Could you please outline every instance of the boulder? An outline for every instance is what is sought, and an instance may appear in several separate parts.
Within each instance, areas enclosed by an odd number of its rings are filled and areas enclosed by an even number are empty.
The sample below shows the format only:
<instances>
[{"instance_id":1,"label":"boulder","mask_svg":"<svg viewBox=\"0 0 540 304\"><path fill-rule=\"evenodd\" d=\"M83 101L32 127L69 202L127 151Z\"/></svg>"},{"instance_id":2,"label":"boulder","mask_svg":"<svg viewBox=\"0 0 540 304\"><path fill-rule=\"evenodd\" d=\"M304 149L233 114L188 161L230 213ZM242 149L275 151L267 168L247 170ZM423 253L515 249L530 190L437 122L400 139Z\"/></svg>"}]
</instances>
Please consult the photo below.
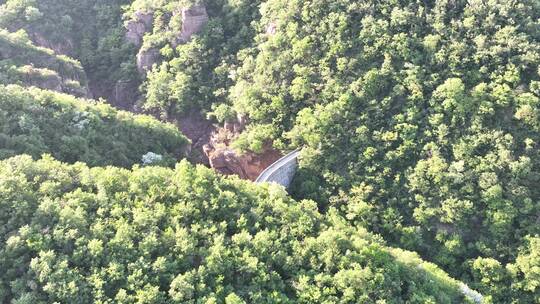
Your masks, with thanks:
<instances>
[{"instance_id":1,"label":"boulder","mask_svg":"<svg viewBox=\"0 0 540 304\"><path fill-rule=\"evenodd\" d=\"M242 178L247 178L247 174L244 169L240 160L234 151L226 149L219 149L211 153L209 158L210 166L215 169L224 174L236 174Z\"/></svg>"}]
</instances>

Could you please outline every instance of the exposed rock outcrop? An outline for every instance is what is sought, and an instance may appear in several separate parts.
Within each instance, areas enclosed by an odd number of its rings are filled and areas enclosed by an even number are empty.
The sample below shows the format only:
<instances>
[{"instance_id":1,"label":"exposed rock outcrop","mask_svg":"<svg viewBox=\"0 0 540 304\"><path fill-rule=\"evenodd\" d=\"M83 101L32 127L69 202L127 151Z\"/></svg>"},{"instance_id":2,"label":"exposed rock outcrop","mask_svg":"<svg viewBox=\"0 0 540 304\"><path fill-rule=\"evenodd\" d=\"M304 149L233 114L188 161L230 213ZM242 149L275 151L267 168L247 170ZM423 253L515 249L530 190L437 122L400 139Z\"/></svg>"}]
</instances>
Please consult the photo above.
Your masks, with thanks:
<instances>
[{"instance_id":1,"label":"exposed rock outcrop","mask_svg":"<svg viewBox=\"0 0 540 304\"><path fill-rule=\"evenodd\" d=\"M173 43L173 46L184 43L188 42L194 34L199 33L204 27L208 22L209 18L205 6L201 5L196 5L189 8L183 8L175 13L181 13L182 17L182 28L181 32Z\"/></svg>"},{"instance_id":2,"label":"exposed rock outcrop","mask_svg":"<svg viewBox=\"0 0 540 304\"><path fill-rule=\"evenodd\" d=\"M210 166L216 170L224 174L234 174L244 179L248 179L254 181L264 169L273 163L281 157L281 153L268 146L266 148L262 154L257 154L249 152L244 154L239 154L229 147L218 148L214 150L209 146L205 146L205 151L209 159Z\"/></svg>"},{"instance_id":3,"label":"exposed rock outcrop","mask_svg":"<svg viewBox=\"0 0 540 304\"><path fill-rule=\"evenodd\" d=\"M224 129L236 135L236 134L240 134L245 128L247 124L247 120L246 116L240 115L238 115L235 121L226 121L224 124Z\"/></svg>"},{"instance_id":4,"label":"exposed rock outcrop","mask_svg":"<svg viewBox=\"0 0 540 304\"><path fill-rule=\"evenodd\" d=\"M160 55L159 50L155 48L151 48L147 49L141 48L143 49L140 49L137 55L137 66L138 72L142 75L146 75L147 72L151 70L152 66L159 61L160 57Z\"/></svg>"},{"instance_id":5,"label":"exposed rock outcrop","mask_svg":"<svg viewBox=\"0 0 540 304\"><path fill-rule=\"evenodd\" d=\"M178 119L178 126L182 133L189 138L192 144L191 147L191 153L190 157L193 162L204 164L210 166L208 158L204 152L203 147L210 142L211 135L216 131L216 127L210 121L206 119L198 112L191 112Z\"/></svg>"},{"instance_id":6,"label":"exposed rock outcrop","mask_svg":"<svg viewBox=\"0 0 540 304\"><path fill-rule=\"evenodd\" d=\"M134 13L134 18L126 23L126 34L125 36L127 41L139 47L142 45L144 35L152 30L153 22L153 12L146 12L138 11Z\"/></svg>"},{"instance_id":7,"label":"exposed rock outcrop","mask_svg":"<svg viewBox=\"0 0 540 304\"><path fill-rule=\"evenodd\" d=\"M263 150L263 153L258 154L250 152L240 154L229 145L245 128L247 121L246 116L239 116L236 120L226 122L222 128L217 128L212 134L208 143L203 146L204 153L208 159L210 166L219 172L230 175L231 174L237 175L244 179L255 180L264 169L281 157L281 153L270 146L272 145L266 145Z\"/></svg>"},{"instance_id":8,"label":"exposed rock outcrop","mask_svg":"<svg viewBox=\"0 0 540 304\"><path fill-rule=\"evenodd\" d=\"M197 112L192 112L178 119L178 124L180 129L192 142L190 157L193 162L201 163L211 167L222 174L231 175L237 175L244 179L249 179L254 181L264 169L281 157L281 153L268 145L263 149L263 153L257 154L251 152L240 154L230 146L231 142L244 130L247 123L246 116L238 116L237 119L226 122L223 127L218 127L214 125Z\"/></svg>"}]
</instances>

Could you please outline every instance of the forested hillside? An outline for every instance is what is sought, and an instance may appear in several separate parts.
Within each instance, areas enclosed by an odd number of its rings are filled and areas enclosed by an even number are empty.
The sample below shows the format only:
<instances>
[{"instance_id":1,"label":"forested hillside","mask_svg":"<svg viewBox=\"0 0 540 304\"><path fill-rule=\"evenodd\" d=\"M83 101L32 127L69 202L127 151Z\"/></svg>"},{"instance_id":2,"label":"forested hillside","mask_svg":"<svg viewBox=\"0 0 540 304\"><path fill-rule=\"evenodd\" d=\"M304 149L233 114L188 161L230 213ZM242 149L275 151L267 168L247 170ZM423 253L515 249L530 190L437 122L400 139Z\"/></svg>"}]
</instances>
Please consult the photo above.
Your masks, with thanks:
<instances>
[{"instance_id":1,"label":"forested hillside","mask_svg":"<svg viewBox=\"0 0 540 304\"><path fill-rule=\"evenodd\" d=\"M189 142L174 126L160 122L151 117L117 110L105 103L75 98L69 95L36 89L27 89L14 85L0 86L0 160L19 154L28 154L38 159L42 154L50 154L60 160L71 163L81 161L91 166L101 166L112 165L124 167L130 167L136 164L148 164L155 162L164 165L172 165L186 154Z\"/></svg>"},{"instance_id":2,"label":"forested hillside","mask_svg":"<svg viewBox=\"0 0 540 304\"><path fill-rule=\"evenodd\" d=\"M0 240L5 246L0 247L0 298L1 302L28 303L234 303L330 303L375 302L383 299L390 303L463 303L464 299L457 283L432 264L423 262L414 254L385 246L383 242L363 229L352 229L337 214L321 215L313 201L292 201L280 187L259 187L247 182L219 177L206 168L193 166L184 161L174 170L156 167L138 168L131 171L111 167L90 169L83 164L67 165L47 158L35 162L24 155L0 162Z\"/></svg>"},{"instance_id":3,"label":"forested hillside","mask_svg":"<svg viewBox=\"0 0 540 304\"><path fill-rule=\"evenodd\" d=\"M32 86L67 93L78 96L89 96L86 74L79 63L72 59L63 55L56 55L53 50L35 46L24 31L12 33L0 28L0 84L16 84Z\"/></svg>"},{"instance_id":4,"label":"forested hillside","mask_svg":"<svg viewBox=\"0 0 540 304\"><path fill-rule=\"evenodd\" d=\"M1 284L0 298L31 302L114 302L303 303L366 302L385 299L389 303L459 303L456 285L444 272L483 293L483 303L540 303L540 2L533 0L99 0L0 0L0 84L18 84L0 87L0 159L0 171L21 170L18 178L29 183L19 203L5 197L0 200L16 223L0 233L3 244L13 237L25 270L12 268ZM281 192L219 177L184 163L175 170L161 168L87 169L107 165L129 168L136 164L170 165L186 155L221 172L255 176L267 164L292 149L301 149L300 165L288 197ZM70 203L85 221L61 221L61 216L34 206L50 210ZM70 176L64 188L49 180L48 171ZM35 226L44 231L39 241L24 235ZM49 159L36 161L44 152L65 163L86 162L68 166ZM256 239L260 233L273 240L276 251ZM134 207L160 215L146 220L144 215L134 215ZM122 246L109 244L120 232L127 235ZM116 110L103 102L134 112L153 115L156 119ZM11 187L27 185L7 181L5 193L19 193ZM60 263L67 274L53 276L54 263ZM106 257L96 258L91 250L82 250L88 243ZM105 97L100 103L50 91L92 98ZM30 154L35 161L12 156ZM58 286L46 280L66 279ZM434 265L415 268L423 260ZM9 255L0 262L14 265ZM39 221L50 215L51 225ZM177 126L191 139L191 147Z\"/></svg>"},{"instance_id":5,"label":"forested hillside","mask_svg":"<svg viewBox=\"0 0 540 304\"><path fill-rule=\"evenodd\" d=\"M92 95L96 97L106 97L116 104L116 84L138 82L135 65L134 48L123 40L124 31L122 18L123 14L122 5L127 5L130 0L2 0L0 4L0 28L4 28L11 32L22 30L39 46L54 50L57 55L64 55L78 60L83 66L88 78ZM34 65L39 65L41 61L34 61Z\"/></svg>"},{"instance_id":6,"label":"forested hillside","mask_svg":"<svg viewBox=\"0 0 540 304\"><path fill-rule=\"evenodd\" d=\"M540 58L539 29L540 5L535 1L373 1L323 0L299 1L271 0L260 2L238 2L222 4L244 18L231 29L218 17L212 19L198 37L170 52L166 43L161 50L167 59L151 71L147 80L145 105L169 116L193 106L212 112L218 120L227 121L239 115L248 117L250 123L232 146L261 153L262 143L270 141L277 148L302 147L302 169L293 190L293 196L316 199L323 211L334 205L353 224L380 234L394 245L420 252L426 258L476 286L498 303L540 301L540 291L536 268L515 268L514 263L529 255L540 234L538 198L539 164L539 67ZM244 34L242 43L235 42L239 34ZM529 261L536 266L540 260Z\"/></svg>"},{"instance_id":7,"label":"forested hillside","mask_svg":"<svg viewBox=\"0 0 540 304\"><path fill-rule=\"evenodd\" d=\"M238 73L240 79L232 90L231 100L234 109L247 112L254 122L251 129L278 138L278 145L284 136L303 148L303 177L297 179L296 195L318 199L322 208L334 205L353 223L379 233L392 244L417 251L458 277L477 282L476 287L499 303L539 301L538 274L533 268L518 269L511 265L523 255L529 255L530 237L537 238L540 231L538 220L540 211L538 186L539 176L538 82L539 44L538 27L539 7L535 1L466 1L407 2L403 5L349 1L267 1L262 22L276 21L276 35L260 34L263 41L245 61Z\"/></svg>"}]
</instances>

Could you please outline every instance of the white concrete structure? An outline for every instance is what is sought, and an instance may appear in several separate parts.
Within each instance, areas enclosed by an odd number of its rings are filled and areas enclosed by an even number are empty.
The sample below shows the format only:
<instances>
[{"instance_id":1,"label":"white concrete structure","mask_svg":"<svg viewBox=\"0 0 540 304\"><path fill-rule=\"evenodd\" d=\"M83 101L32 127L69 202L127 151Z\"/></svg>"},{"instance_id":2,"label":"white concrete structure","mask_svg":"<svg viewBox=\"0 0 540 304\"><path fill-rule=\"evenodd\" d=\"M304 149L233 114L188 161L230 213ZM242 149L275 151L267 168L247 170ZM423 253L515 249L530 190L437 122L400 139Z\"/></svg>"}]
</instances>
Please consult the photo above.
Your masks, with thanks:
<instances>
[{"instance_id":1,"label":"white concrete structure","mask_svg":"<svg viewBox=\"0 0 540 304\"><path fill-rule=\"evenodd\" d=\"M298 157L300 153L300 150L295 150L275 162L264 170L255 181L256 183L271 182L279 184L287 188L290 186L298 165Z\"/></svg>"}]
</instances>

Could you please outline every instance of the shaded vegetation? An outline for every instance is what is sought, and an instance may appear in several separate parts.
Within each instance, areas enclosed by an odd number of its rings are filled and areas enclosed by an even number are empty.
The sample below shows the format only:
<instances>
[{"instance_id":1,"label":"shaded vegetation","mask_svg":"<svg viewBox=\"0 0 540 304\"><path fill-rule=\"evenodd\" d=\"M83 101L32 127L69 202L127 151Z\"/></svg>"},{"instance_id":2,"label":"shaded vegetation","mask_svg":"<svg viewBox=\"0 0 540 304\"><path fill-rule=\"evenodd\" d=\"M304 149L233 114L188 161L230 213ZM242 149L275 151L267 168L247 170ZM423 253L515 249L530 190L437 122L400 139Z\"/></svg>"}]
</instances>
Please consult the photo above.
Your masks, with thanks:
<instances>
[{"instance_id":1,"label":"shaded vegetation","mask_svg":"<svg viewBox=\"0 0 540 304\"><path fill-rule=\"evenodd\" d=\"M87 82L86 75L79 62L63 55L57 55L52 50L35 46L24 31L13 33L0 29L0 84L7 84L33 85L46 89L52 89L80 96L85 96L88 94L87 89Z\"/></svg>"},{"instance_id":2,"label":"shaded vegetation","mask_svg":"<svg viewBox=\"0 0 540 304\"><path fill-rule=\"evenodd\" d=\"M162 123L148 116L119 111L104 103L76 98L68 95L36 89L28 89L14 85L0 86L0 146L0 159L20 154L30 154L36 158L47 152L58 159L71 163L79 161L84 162L91 166L101 166L110 165L129 167L143 162L143 156L150 152L162 155L161 163L170 165L185 155L189 142L173 125Z\"/></svg>"},{"instance_id":3,"label":"shaded vegetation","mask_svg":"<svg viewBox=\"0 0 540 304\"><path fill-rule=\"evenodd\" d=\"M60 54L67 55L80 61L86 72L94 90L100 98L104 93L111 94L114 88L114 84L119 80L139 80L135 67L135 51L132 46L124 41L124 30L122 20L122 5L129 4L129 0L76 0L7 0L0 2L0 28L5 28L13 32L23 29L30 35L33 41L38 41Z\"/></svg>"}]
</instances>

